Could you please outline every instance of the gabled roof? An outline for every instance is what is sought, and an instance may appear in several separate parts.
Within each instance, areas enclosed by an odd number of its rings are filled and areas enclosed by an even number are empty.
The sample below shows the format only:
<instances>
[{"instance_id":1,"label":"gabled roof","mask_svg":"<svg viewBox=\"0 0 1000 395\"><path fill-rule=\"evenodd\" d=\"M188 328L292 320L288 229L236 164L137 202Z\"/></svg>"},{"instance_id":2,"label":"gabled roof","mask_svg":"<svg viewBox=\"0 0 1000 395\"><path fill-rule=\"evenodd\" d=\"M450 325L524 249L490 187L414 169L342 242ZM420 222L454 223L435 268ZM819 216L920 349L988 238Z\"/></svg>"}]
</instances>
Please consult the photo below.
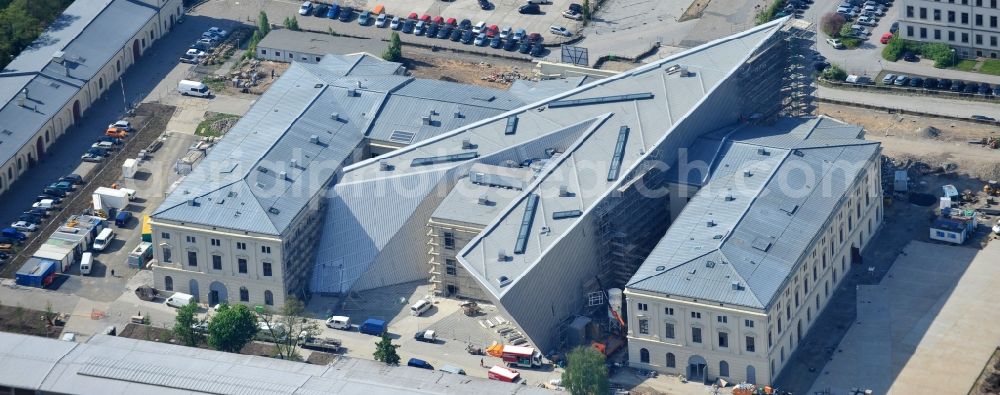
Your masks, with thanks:
<instances>
[{"instance_id":1,"label":"gabled roof","mask_svg":"<svg viewBox=\"0 0 1000 395\"><path fill-rule=\"evenodd\" d=\"M500 90L467 86L449 82L429 81L398 75L403 71L398 63L387 62L365 54L343 56L328 55L317 64L294 63L265 93L181 183L172 191L152 216L157 219L208 225L272 235L281 235L295 217L319 191L326 187L342 165L352 160L352 154L365 138L390 140L391 132L414 124L421 125L421 117L432 109L462 108L463 118L445 122L445 126L456 127L520 105L520 101ZM410 141L396 141L404 145L437 135L448 130L441 127L442 120L429 125L404 129L415 132ZM454 102L471 100L472 96L493 98L480 104L462 105Z\"/></svg>"},{"instance_id":2,"label":"gabled roof","mask_svg":"<svg viewBox=\"0 0 1000 395\"><path fill-rule=\"evenodd\" d=\"M142 3L125 0L77 0L68 6L31 46L25 49L0 72L0 130L0 163L7 161L33 137L35 133L75 96L120 49L156 15L158 9ZM28 91L23 107L19 105L18 98L24 90ZM64 61L60 64L53 60L53 56L61 50ZM105 87L114 81L104 81Z\"/></svg>"},{"instance_id":3,"label":"gabled roof","mask_svg":"<svg viewBox=\"0 0 1000 395\"><path fill-rule=\"evenodd\" d=\"M704 182L697 183L701 188L671 225L666 234L628 283L629 288L762 309L768 306L819 233L825 230L826 221L853 184L855 178L877 154L879 143L860 139L862 128L822 117L813 119L785 118L770 126L737 127L727 128L698 139L693 145L721 146L713 158L696 158L711 164L712 170Z\"/></svg>"},{"instance_id":4,"label":"gabled roof","mask_svg":"<svg viewBox=\"0 0 1000 395\"><path fill-rule=\"evenodd\" d=\"M379 157L347 167L331 201L332 208L346 189L361 185L384 190L409 176L443 173L450 177L465 177L471 164L482 163L517 166L525 160L540 162L533 182L460 253L459 262L474 275L486 290L499 298L505 290L496 281L501 275L515 282L532 268L552 244L577 225L579 218L551 219L554 212L579 210L588 213L622 183L641 160L662 144L675 125L679 123L756 50L782 28L783 20L705 45L622 74L589 83ZM351 282L327 283L344 271L359 276L373 264L408 220L430 217L431 211L416 211L422 204L436 207L455 182L451 182L439 194L411 193L365 202L362 210L329 210L311 289L321 291L347 291ZM534 205L538 213L532 223L522 226L526 205ZM515 244L522 234L527 234L523 251L516 251ZM497 257L501 249L513 258L499 263ZM365 251L349 258L341 249ZM371 217L407 217L374 222ZM570 195L560 197L558 190L567 185ZM396 262L396 270L407 270L402 263ZM368 235L381 234L375 243ZM393 276L388 269L377 275ZM437 184L447 178L427 180ZM342 228L340 224L351 224L351 229ZM398 207L414 207L401 212Z\"/></svg>"}]
</instances>

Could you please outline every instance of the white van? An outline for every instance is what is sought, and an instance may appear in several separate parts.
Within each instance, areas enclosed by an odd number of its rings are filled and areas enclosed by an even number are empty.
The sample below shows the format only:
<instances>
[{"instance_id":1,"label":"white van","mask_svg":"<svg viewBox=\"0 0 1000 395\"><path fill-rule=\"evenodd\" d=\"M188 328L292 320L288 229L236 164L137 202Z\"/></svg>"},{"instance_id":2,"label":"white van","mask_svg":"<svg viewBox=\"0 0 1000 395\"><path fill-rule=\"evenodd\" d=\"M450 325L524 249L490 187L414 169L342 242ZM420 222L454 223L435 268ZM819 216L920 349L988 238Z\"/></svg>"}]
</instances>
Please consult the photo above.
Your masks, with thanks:
<instances>
[{"instance_id":1,"label":"white van","mask_svg":"<svg viewBox=\"0 0 1000 395\"><path fill-rule=\"evenodd\" d=\"M93 241L92 249L96 251L102 251L114 240L115 236L114 231L110 228L105 228L98 234L97 238Z\"/></svg>"},{"instance_id":2,"label":"white van","mask_svg":"<svg viewBox=\"0 0 1000 395\"><path fill-rule=\"evenodd\" d=\"M195 81L185 80L181 80L178 84L178 92L183 95L202 97L210 97L212 94L211 90L203 83Z\"/></svg>"},{"instance_id":3,"label":"white van","mask_svg":"<svg viewBox=\"0 0 1000 395\"><path fill-rule=\"evenodd\" d=\"M411 315L415 316L419 316L431 308L431 304L428 300L421 299L414 304L411 308Z\"/></svg>"},{"instance_id":4,"label":"white van","mask_svg":"<svg viewBox=\"0 0 1000 395\"><path fill-rule=\"evenodd\" d=\"M326 326L333 329L348 330L352 329L350 317L342 316L332 316L326 320Z\"/></svg>"},{"instance_id":5,"label":"white van","mask_svg":"<svg viewBox=\"0 0 1000 395\"><path fill-rule=\"evenodd\" d=\"M90 252L86 252L82 254L80 265L80 270L82 275L88 275L92 272L93 258L93 254Z\"/></svg>"},{"instance_id":6,"label":"white van","mask_svg":"<svg viewBox=\"0 0 1000 395\"><path fill-rule=\"evenodd\" d=\"M166 305L177 308L183 307L193 302L194 298L191 294L179 293L175 293L166 300Z\"/></svg>"}]
</instances>

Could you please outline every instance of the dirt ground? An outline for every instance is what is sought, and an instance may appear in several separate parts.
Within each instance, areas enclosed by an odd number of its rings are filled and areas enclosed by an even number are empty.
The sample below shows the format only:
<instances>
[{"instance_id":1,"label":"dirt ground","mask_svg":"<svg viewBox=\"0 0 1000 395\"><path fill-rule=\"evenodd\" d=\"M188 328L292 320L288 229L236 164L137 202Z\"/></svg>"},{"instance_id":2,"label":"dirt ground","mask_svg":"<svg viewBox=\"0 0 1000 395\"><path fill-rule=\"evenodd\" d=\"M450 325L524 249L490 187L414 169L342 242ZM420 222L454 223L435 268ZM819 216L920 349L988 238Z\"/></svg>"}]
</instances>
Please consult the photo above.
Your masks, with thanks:
<instances>
[{"instance_id":1,"label":"dirt ground","mask_svg":"<svg viewBox=\"0 0 1000 395\"><path fill-rule=\"evenodd\" d=\"M486 62L470 62L453 59L440 58L413 53L405 53L405 65L412 76L419 78L442 80L500 89L507 89L515 79L527 79L534 74L530 69L514 66L504 66Z\"/></svg>"},{"instance_id":2,"label":"dirt ground","mask_svg":"<svg viewBox=\"0 0 1000 395\"><path fill-rule=\"evenodd\" d=\"M179 340L174 336L171 329L130 323L117 334L121 337L174 344L180 344ZM253 341L244 346L240 353L244 355L254 355L270 357L277 355L277 351L275 345ZM203 341L198 346L197 348L210 349L209 345Z\"/></svg>"},{"instance_id":3,"label":"dirt ground","mask_svg":"<svg viewBox=\"0 0 1000 395\"><path fill-rule=\"evenodd\" d=\"M6 306L0 305L0 331L53 338L58 338L63 328L62 326L48 325L45 316L46 312L19 307Z\"/></svg>"},{"instance_id":4,"label":"dirt ground","mask_svg":"<svg viewBox=\"0 0 1000 395\"><path fill-rule=\"evenodd\" d=\"M816 113L830 116L852 124L863 126L866 130L866 139L882 142L883 154L897 161L919 161L934 167L943 165L951 172L978 180L977 185L956 185L961 191L963 188L978 189L983 186L978 181L1000 180L1000 150L988 149L979 144L971 144L970 141L978 141L987 137L1000 137L1000 128L976 123L903 115L891 114L853 107L819 103Z\"/></svg>"},{"instance_id":5,"label":"dirt ground","mask_svg":"<svg viewBox=\"0 0 1000 395\"><path fill-rule=\"evenodd\" d=\"M984 368L982 373L977 380L975 385L970 392L970 395L986 394L1000 394L1000 348L998 348Z\"/></svg>"}]
</instances>

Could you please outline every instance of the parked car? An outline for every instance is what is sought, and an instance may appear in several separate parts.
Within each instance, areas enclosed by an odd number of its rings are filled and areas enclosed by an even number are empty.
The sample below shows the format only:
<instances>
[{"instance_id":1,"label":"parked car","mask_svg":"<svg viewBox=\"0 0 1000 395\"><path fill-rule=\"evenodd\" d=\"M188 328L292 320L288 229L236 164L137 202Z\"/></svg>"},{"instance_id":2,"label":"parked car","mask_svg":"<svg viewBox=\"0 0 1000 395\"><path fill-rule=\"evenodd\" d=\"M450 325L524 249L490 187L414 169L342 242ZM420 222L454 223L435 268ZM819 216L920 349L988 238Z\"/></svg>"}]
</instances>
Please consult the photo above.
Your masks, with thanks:
<instances>
[{"instance_id":1,"label":"parked car","mask_svg":"<svg viewBox=\"0 0 1000 395\"><path fill-rule=\"evenodd\" d=\"M572 3L568 5L568 10L576 13L582 14L583 12L583 7L581 4L577 3Z\"/></svg>"},{"instance_id":2,"label":"parked car","mask_svg":"<svg viewBox=\"0 0 1000 395\"><path fill-rule=\"evenodd\" d=\"M327 18L331 19L335 19L337 18L339 14L340 8L339 4L332 4L328 9L326 15Z\"/></svg>"},{"instance_id":3,"label":"parked car","mask_svg":"<svg viewBox=\"0 0 1000 395\"><path fill-rule=\"evenodd\" d=\"M566 28L562 26L558 25L552 25L549 29L550 32L557 35L560 35L568 37L573 35L573 33Z\"/></svg>"},{"instance_id":4,"label":"parked car","mask_svg":"<svg viewBox=\"0 0 1000 395\"><path fill-rule=\"evenodd\" d=\"M979 84L975 82L969 82L964 88L962 92L968 94L970 94L978 92L979 86Z\"/></svg>"},{"instance_id":5,"label":"parked car","mask_svg":"<svg viewBox=\"0 0 1000 395\"><path fill-rule=\"evenodd\" d=\"M493 4L488 0L478 0L479 5L482 10L489 10L493 9Z\"/></svg>"},{"instance_id":6,"label":"parked car","mask_svg":"<svg viewBox=\"0 0 1000 395\"><path fill-rule=\"evenodd\" d=\"M880 43L884 44L888 44L888 42L892 39L893 35L893 33L887 32L882 35L880 39Z\"/></svg>"},{"instance_id":7,"label":"parked car","mask_svg":"<svg viewBox=\"0 0 1000 395\"><path fill-rule=\"evenodd\" d=\"M218 27L210 27L207 31L217 35L224 38L228 36L229 32L225 30Z\"/></svg>"},{"instance_id":8,"label":"parked car","mask_svg":"<svg viewBox=\"0 0 1000 395\"><path fill-rule=\"evenodd\" d=\"M537 44L539 44L543 42L543 38L540 33L530 33L528 36L528 41L533 44L539 43Z\"/></svg>"},{"instance_id":9,"label":"parked car","mask_svg":"<svg viewBox=\"0 0 1000 395\"><path fill-rule=\"evenodd\" d=\"M451 35L452 31L454 30L452 26L450 25L442 25L438 31L436 35L436 38L441 39L448 39Z\"/></svg>"},{"instance_id":10,"label":"parked car","mask_svg":"<svg viewBox=\"0 0 1000 395\"><path fill-rule=\"evenodd\" d=\"M370 11L363 11L365 12L361 13L358 19L358 24L362 26L366 26L372 23L372 16Z\"/></svg>"},{"instance_id":11,"label":"parked car","mask_svg":"<svg viewBox=\"0 0 1000 395\"><path fill-rule=\"evenodd\" d=\"M73 184L71 182L67 181L58 181L58 182L50 184L49 187L63 190L67 192L70 192L74 190Z\"/></svg>"},{"instance_id":12,"label":"parked car","mask_svg":"<svg viewBox=\"0 0 1000 395\"><path fill-rule=\"evenodd\" d=\"M43 195L54 196L59 198L63 198L66 197L67 193L65 191L58 189L46 187L42 191Z\"/></svg>"},{"instance_id":13,"label":"parked car","mask_svg":"<svg viewBox=\"0 0 1000 395\"><path fill-rule=\"evenodd\" d=\"M953 81L949 79L941 79L938 84L937 89L944 90L948 90L952 87Z\"/></svg>"},{"instance_id":14,"label":"parked car","mask_svg":"<svg viewBox=\"0 0 1000 395\"><path fill-rule=\"evenodd\" d=\"M18 241L23 241L27 239L27 235L16 229L12 227L1 229L0 234L2 237L12 239Z\"/></svg>"},{"instance_id":15,"label":"parked car","mask_svg":"<svg viewBox=\"0 0 1000 395\"><path fill-rule=\"evenodd\" d=\"M404 21L401 31L408 34L413 32L415 27L416 23L413 19L408 19Z\"/></svg>"},{"instance_id":16,"label":"parked car","mask_svg":"<svg viewBox=\"0 0 1000 395\"><path fill-rule=\"evenodd\" d=\"M904 60L910 62L915 62L919 61L919 59L913 52L907 51L908 52L904 52L903 57Z\"/></svg>"},{"instance_id":17,"label":"parked car","mask_svg":"<svg viewBox=\"0 0 1000 395\"><path fill-rule=\"evenodd\" d=\"M975 120L996 122L996 118L981 115L972 115L970 118ZM996 232L996 228L994 228L995 233ZM1000 222L997 223L1000 224ZM1000 233L1000 232L998 232L996 233Z\"/></svg>"},{"instance_id":18,"label":"parked car","mask_svg":"<svg viewBox=\"0 0 1000 395\"><path fill-rule=\"evenodd\" d=\"M493 37L490 41L490 47L496 49L501 48L503 43L503 40L499 37Z\"/></svg>"},{"instance_id":19,"label":"parked car","mask_svg":"<svg viewBox=\"0 0 1000 395\"><path fill-rule=\"evenodd\" d=\"M894 81L896 77L896 75L891 73L887 73L883 78L882 81L884 85L891 85Z\"/></svg>"},{"instance_id":20,"label":"parked car","mask_svg":"<svg viewBox=\"0 0 1000 395\"><path fill-rule=\"evenodd\" d=\"M214 39L210 38L204 38L204 37L195 42L200 45L201 43L202 47L213 48L217 46L218 45L218 41Z\"/></svg>"},{"instance_id":21,"label":"parked car","mask_svg":"<svg viewBox=\"0 0 1000 395\"><path fill-rule=\"evenodd\" d=\"M104 157L100 155L93 154L88 152L81 157L81 160L87 162L100 162L102 161Z\"/></svg>"},{"instance_id":22,"label":"parked car","mask_svg":"<svg viewBox=\"0 0 1000 395\"><path fill-rule=\"evenodd\" d=\"M44 195L40 195L36 196L35 202L39 202L48 199L53 201L53 204L57 205L61 204L62 201L60 197L48 195L42 194Z\"/></svg>"},{"instance_id":23,"label":"parked car","mask_svg":"<svg viewBox=\"0 0 1000 395\"><path fill-rule=\"evenodd\" d=\"M456 28L451 31L449 39L454 42L458 42L462 38L464 31Z\"/></svg>"},{"instance_id":24,"label":"parked car","mask_svg":"<svg viewBox=\"0 0 1000 395\"><path fill-rule=\"evenodd\" d=\"M536 15L541 13L540 7L536 4L524 4L517 9L520 14L532 15Z\"/></svg>"},{"instance_id":25,"label":"parked car","mask_svg":"<svg viewBox=\"0 0 1000 395\"><path fill-rule=\"evenodd\" d=\"M514 39L510 38L505 41L504 46L504 50L507 51L515 51L518 47L518 41Z\"/></svg>"},{"instance_id":26,"label":"parked car","mask_svg":"<svg viewBox=\"0 0 1000 395\"><path fill-rule=\"evenodd\" d=\"M468 30L464 30L461 37L460 42L463 44L468 44L473 43L475 37L472 31Z\"/></svg>"},{"instance_id":27,"label":"parked car","mask_svg":"<svg viewBox=\"0 0 1000 395\"><path fill-rule=\"evenodd\" d=\"M84 183L83 177L79 175L74 173L72 173L65 176L59 178L59 181L68 181L74 183L72 184L81 185Z\"/></svg>"},{"instance_id":28,"label":"parked car","mask_svg":"<svg viewBox=\"0 0 1000 395\"><path fill-rule=\"evenodd\" d=\"M312 11L313 5L311 1L306 1L304 2L303 2L298 11L299 14L305 16L309 15Z\"/></svg>"},{"instance_id":29,"label":"parked car","mask_svg":"<svg viewBox=\"0 0 1000 395\"><path fill-rule=\"evenodd\" d=\"M871 32L868 28L864 26L859 24L856 24L851 26L853 32L854 32L855 36L860 38L864 38L868 37L871 33Z\"/></svg>"},{"instance_id":30,"label":"parked car","mask_svg":"<svg viewBox=\"0 0 1000 395\"><path fill-rule=\"evenodd\" d=\"M922 86L923 82L923 78L921 77L915 77L917 76L910 78L909 85L911 87L918 87Z\"/></svg>"},{"instance_id":31,"label":"parked car","mask_svg":"<svg viewBox=\"0 0 1000 395\"><path fill-rule=\"evenodd\" d=\"M487 37L491 38L496 37L499 33L499 27L496 25L491 25L485 29L485 33L487 34Z\"/></svg>"},{"instance_id":32,"label":"parked car","mask_svg":"<svg viewBox=\"0 0 1000 395\"><path fill-rule=\"evenodd\" d=\"M519 46L518 51L518 52L523 54L527 54L529 53L531 48L531 44L526 41L522 41Z\"/></svg>"},{"instance_id":33,"label":"parked car","mask_svg":"<svg viewBox=\"0 0 1000 395\"><path fill-rule=\"evenodd\" d=\"M11 227L19 231L26 232L33 232L37 230L38 226L35 224L24 220L20 220L11 224Z\"/></svg>"},{"instance_id":34,"label":"parked car","mask_svg":"<svg viewBox=\"0 0 1000 395\"><path fill-rule=\"evenodd\" d=\"M530 55L534 57L542 57L544 53L544 47L540 44L534 44L530 52Z\"/></svg>"},{"instance_id":35,"label":"parked car","mask_svg":"<svg viewBox=\"0 0 1000 395\"><path fill-rule=\"evenodd\" d=\"M383 28L387 25L389 20L388 15L383 13L384 14L379 14L376 18L375 26L379 28Z\"/></svg>"},{"instance_id":36,"label":"parked car","mask_svg":"<svg viewBox=\"0 0 1000 395\"><path fill-rule=\"evenodd\" d=\"M486 22L484 21L480 21L474 25L471 29L472 33L477 35L483 32L486 27Z\"/></svg>"},{"instance_id":37,"label":"parked car","mask_svg":"<svg viewBox=\"0 0 1000 395\"><path fill-rule=\"evenodd\" d=\"M407 366L413 367L430 370L432 370L435 368L431 364L423 360L415 358L410 358L407 363Z\"/></svg>"},{"instance_id":38,"label":"parked car","mask_svg":"<svg viewBox=\"0 0 1000 395\"><path fill-rule=\"evenodd\" d=\"M952 85L950 89L953 92L961 92L964 88L965 84L966 83L960 80L955 80Z\"/></svg>"},{"instance_id":39,"label":"parked car","mask_svg":"<svg viewBox=\"0 0 1000 395\"><path fill-rule=\"evenodd\" d=\"M499 30L499 37L502 39L506 39L512 34L513 30L510 26L506 26Z\"/></svg>"},{"instance_id":40,"label":"parked car","mask_svg":"<svg viewBox=\"0 0 1000 395\"><path fill-rule=\"evenodd\" d=\"M353 17L354 11L352 7L346 6L342 6L341 11L340 10L338 19L342 22L348 22Z\"/></svg>"},{"instance_id":41,"label":"parked car","mask_svg":"<svg viewBox=\"0 0 1000 395\"><path fill-rule=\"evenodd\" d=\"M475 39L474 44L474 45L479 46L485 46L487 43L487 35L484 33L479 33Z\"/></svg>"},{"instance_id":42,"label":"parked car","mask_svg":"<svg viewBox=\"0 0 1000 395\"><path fill-rule=\"evenodd\" d=\"M468 19L464 19L458 24L458 28L462 30L471 30L472 28L472 24L470 20Z\"/></svg>"},{"instance_id":43,"label":"parked car","mask_svg":"<svg viewBox=\"0 0 1000 395\"><path fill-rule=\"evenodd\" d=\"M562 12L562 16L569 19L578 21L582 20L583 16L582 14L575 12L571 10L567 10Z\"/></svg>"},{"instance_id":44,"label":"parked car","mask_svg":"<svg viewBox=\"0 0 1000 395\"><path fill-rule=\"evenodd\" d=\"M313 16L323 18L326 14L328 10L328 6L325 4L321 3L317 3L314 8L313 12Z\"/></svg>"},{"instance_id":45,"label":"parked car","mask_svg":"<svg viewBox=\"0 0 1000 395\"><path fill-rule=\"evenodd\" d=\"M414 339L418 341L432 343L436 343L437 339L435 331L431 330L424 330L418 332L414 335Z\"/></svg>"},{"instance_id":46,"label":"parked car","mask_svg":"<svg viewBox=\"0 0 1000 395\"><path fill-rule=\"evenodd\" d=\"M894 82L895 87L896 86L906 86L906 85L909 81L909 77L905 75L900 75L898 76L897 76Z\"/></svg>"},{"instance_id":47,"label":"parked car","mask_svg":"<svg viewBox=\"0 0 1000 395\"><path fill-rule=\"evenodd\" d=\"M438 32L439 26L435 24L429 24L426 29L425 34L428 38L435 38Z\"/></svg>"},{"instance_id":48,"label":"parked car","mask_svg":"<svg viewBox=\"0 0 1000 395\"><path fill-rule=\"evenodd\" d=\"M893 34L896 34L898 30L898 21L896 21L891 24L889 32Z\"/></svg>"},{"instance_id":49,"label":"parked car","mask_svg":"<svg viewBox=\"0 0 1000 395\"><path fill-rule=\"evenodd\" d=\"M426 22L422 21L418 21L415 26L413 30L413 34L418 36L424 34L426 29Z\"/></svg>"},{"instance_id":50,"label":"parked car","mask_svg":"<svg viewBox=\"0 0 1000 395\"><path fill-rule=\"evenodd\" d=\"M826 43L832 46L833 48L838 49L844 49L845 47L839 39L832 38L828 38L827 40L826 38Z\"/></svg>"},{"instance_id":51,"label":"parked car","mask_svg":"<svg viewBox=\"0 0 1000 395\"><path fill-rule=\"evenodd\" d=\"M524 39L526 35L526 31L523 29L517 29L512 33L512 38L519 41Z\"/></svg>"},{"instance_id":52,"label":"parked car","mask_svg":"<svg viewBox=\"0 0 1000 395\"><path fill-rule=\"evenodd\" d=\"M418 19L426 23L430 23L432 18L429 14L424 14Z\"/></svg>"},{"instance_id":53,"label":"parked car","mask_svg":"<svg viewBox=\"0 0 1000 395\"><path fill-rule=\"evenodd\" d=\"M48 209L44 208L37 207L33 207L25 212L25 214L29 214L36 215L42 218L48 217L49 213ZM39 203L35 203L33 204L37 204Z\"/></svg>"},{"instance_id":54,"label":"parked car","mask_svg":"<svg viewBox=\"0 0 1000 395\"><path fill-rule=\"evenodd\" d=\"M857 21L857 25L868 26L875 26L877 25L877 21L873 18L869 16L861 16Z\"/></svg>"},{"instance_id":55,"label":"parked car","mask_svg":"<svg viewBox=\"0 0 1000 395\"><path fill-rule=\"evenodd\" d=\"M988 83L984 83L982 84L981 84L977 93L980 95L986 96L990 96L993 94L993 90Z\"/></svg>"},{"instance_id":56,"label":"parked car","mask_svg":"<svg viewBox=\"0 0 1000 395\"><path fill-rule=\"evenodd\" d=\"M935 78L926 78L923 82L922 87L926 90L931 90L936 89L936 88L939 83L939 81Z\"/></svg>"}]
</instances>

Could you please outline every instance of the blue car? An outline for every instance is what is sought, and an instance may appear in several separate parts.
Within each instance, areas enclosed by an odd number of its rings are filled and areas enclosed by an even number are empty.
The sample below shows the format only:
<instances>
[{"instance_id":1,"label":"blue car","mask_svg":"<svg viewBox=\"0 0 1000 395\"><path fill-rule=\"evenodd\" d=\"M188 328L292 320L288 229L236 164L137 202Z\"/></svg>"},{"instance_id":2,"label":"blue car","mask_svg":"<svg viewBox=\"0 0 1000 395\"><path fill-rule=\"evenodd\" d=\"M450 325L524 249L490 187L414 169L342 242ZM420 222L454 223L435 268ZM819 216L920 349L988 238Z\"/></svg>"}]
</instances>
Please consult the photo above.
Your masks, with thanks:
<instances>
[{"instance_id":1,"label":"blue car","mask_svg":"<svg viewBox=\"0 0 1000 395\"><path fill-rule=\"evenodd\" d=\"M340 8L339 4L331 4L326 14L326 17L330 19L336 19L339 13L340 9Z\"/></svg>"}]
</instances>

